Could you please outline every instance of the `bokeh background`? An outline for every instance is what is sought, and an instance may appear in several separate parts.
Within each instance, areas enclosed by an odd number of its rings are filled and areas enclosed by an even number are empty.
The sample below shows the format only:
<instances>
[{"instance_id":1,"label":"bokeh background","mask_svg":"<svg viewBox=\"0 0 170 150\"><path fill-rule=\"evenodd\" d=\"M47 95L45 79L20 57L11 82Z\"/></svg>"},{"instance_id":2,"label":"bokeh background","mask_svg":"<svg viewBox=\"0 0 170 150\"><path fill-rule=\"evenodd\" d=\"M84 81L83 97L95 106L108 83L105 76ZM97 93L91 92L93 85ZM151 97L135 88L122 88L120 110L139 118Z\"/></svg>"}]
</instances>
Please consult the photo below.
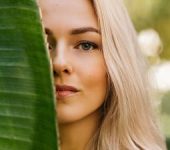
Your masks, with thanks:
<instances>
[{"instance_id":1,"label":"bokeh background","mask_svg":"<svg viewBox=\"0 0 170 150\"><path fill-rule=\"evenodd\" d=\"M161 125L163 132L166 137L168 149L170 150L170 0L125 0L125 4L127 5L128 10L136 29L138 33L138 39L141 46L142 51L149 61L150 66L148 71L150 76L150 82L154 89L153 100L157 107L157 112L160 117Z\"/></svg>"}]
</instances>

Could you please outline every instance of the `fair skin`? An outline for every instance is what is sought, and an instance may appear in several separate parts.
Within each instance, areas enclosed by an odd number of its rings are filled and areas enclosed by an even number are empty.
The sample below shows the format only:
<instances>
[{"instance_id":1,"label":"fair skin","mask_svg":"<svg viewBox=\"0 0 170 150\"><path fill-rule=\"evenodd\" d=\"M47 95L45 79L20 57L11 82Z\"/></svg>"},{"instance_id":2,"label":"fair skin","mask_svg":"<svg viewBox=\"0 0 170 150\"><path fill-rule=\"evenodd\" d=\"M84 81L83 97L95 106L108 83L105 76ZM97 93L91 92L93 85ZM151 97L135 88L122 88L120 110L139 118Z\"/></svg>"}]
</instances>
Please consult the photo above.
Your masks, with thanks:
<instances>
[{"instance_id":1,"label":"fair skin","mask_svg":"<svg viewBox=\"0 0 170 150\"><path fill-rule=\"evenodd\" d=\"M70 91L56 91L57 99L57 112L59 124L59 128L61 141L61 150L81 150L85 149L88 142L96 130L98 125L99 117L100 119L99 109L103 103L105 98L107 85L107 78L105 61L104 60L101 49L101 37L97 21L97 18L94 12L94 9L90 1L84 0L39 0L39 4L42 11L42 18L44 26L45 26L48 39L49 47L49 51L53 68L55 85L68 85L73 87L77 89L76 92Z\"/></svg>"}]
</instances>

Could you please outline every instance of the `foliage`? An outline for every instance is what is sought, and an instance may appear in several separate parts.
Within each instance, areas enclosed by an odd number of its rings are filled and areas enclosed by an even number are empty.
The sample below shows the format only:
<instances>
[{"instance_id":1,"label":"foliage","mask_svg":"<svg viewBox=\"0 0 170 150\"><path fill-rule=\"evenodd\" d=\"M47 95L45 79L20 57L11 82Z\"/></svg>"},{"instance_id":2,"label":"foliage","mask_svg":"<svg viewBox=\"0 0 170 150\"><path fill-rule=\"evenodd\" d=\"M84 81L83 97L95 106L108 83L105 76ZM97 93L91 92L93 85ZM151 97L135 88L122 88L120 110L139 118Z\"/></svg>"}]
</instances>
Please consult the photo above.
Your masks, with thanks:
<instances>
[{"instance_id":1,"label":"foliage","mask_svg":"<svg viewBox=\"0 0 170 150\"><path fill-rule=\"evenodd\" d=\"M168 0L137 0L139 1L133 0L125 0L126 4L127 2L128 9L134 23L137 30L138 31L140 31L144 29L151 28L155 29L159 34L162 40L164 47L164 49L161 55L161 58L164 59L170 59L170 32L169 28L170 24L170 1Z\"/></svg>"},{"instance_id":2,"label":"foliage","mask_svg":"<svg viewBox=\"0 0 170 150\"><path fill-rule=\"evenodd\" d=\"M43 35L43 27L42 29L38 8L35 0L0 0L0 150L57 150L56 118L55 101L52 74L50 68L50 63Z\"/></svg>"}]
</instances>

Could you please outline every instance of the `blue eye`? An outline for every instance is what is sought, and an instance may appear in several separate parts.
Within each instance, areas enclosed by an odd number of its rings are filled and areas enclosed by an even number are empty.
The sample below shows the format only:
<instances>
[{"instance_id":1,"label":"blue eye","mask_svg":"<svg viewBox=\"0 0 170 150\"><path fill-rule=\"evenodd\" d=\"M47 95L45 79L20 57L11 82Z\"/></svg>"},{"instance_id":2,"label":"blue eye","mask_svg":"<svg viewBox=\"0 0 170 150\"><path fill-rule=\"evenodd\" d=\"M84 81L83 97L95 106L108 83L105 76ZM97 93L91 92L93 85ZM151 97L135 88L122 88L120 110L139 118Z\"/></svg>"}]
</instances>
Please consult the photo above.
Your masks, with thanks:
<instances>
[{"instance_id":1,"label":"blue eye","mask_svg":"<svg viewBox=\"0 0 170 150\"><path fill-rule=\"evenodd\" d=\"M93 50L98 48L98 47L95 43L87 41L82 41L74 48L76 48L87 51Z\"/></svg>"}]
</instances>

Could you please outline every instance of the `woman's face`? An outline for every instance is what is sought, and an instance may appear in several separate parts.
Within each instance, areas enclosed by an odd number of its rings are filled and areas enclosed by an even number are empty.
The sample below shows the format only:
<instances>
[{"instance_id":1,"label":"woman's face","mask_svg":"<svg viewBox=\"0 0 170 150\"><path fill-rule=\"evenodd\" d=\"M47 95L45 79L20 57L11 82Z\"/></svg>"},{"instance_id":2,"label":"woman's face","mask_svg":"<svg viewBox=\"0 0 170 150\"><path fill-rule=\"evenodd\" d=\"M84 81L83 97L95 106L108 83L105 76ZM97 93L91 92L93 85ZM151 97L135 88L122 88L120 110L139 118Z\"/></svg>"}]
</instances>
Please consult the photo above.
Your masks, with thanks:
<instances>
[{"instance_id":1,"label":"woman's face","mask_svg":"<svg viewBox=\"0 0 170 150\"><path fill-rule=\"evenodd\" d=\"M53 67L57 98L57 107L58 119L60 123L68 123L77 121L85 118L94 114L99 111L99 107L103 104L105 97L107 84L106 69L104 60L101 49L101 37L97 20L93 7L89 0L39 0L39 4L41 8L42 12L42 17L48 38L49 47L49 51Z\"/></svg>"}]
</instances>

